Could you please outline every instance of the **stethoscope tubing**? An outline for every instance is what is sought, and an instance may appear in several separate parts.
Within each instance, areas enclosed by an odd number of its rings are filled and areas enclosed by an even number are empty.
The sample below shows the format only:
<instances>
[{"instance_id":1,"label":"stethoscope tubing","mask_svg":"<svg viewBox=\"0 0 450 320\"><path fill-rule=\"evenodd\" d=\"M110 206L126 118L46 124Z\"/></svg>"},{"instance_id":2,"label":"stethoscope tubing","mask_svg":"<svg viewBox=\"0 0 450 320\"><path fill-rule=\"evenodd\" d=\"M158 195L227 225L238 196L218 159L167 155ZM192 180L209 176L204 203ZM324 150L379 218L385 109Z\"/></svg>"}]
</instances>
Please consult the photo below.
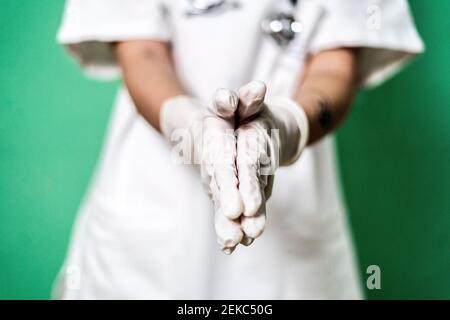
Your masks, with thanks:
<instances>
[{"instance_id":1,"label":"stethoscope tubing","mask_svg":"<svg viewBox=\"0 0 450 320\"><path fill-rule=\"evenodd\" d=\"M296 20L293 14L297 5L300 0L285 0L279 7L276 13L266 19L261 23L261 27L264 33L272 37L280 46L284 46L290 43L302 29L301 23ZM189 6L186 12L186 16L198 16L216 13L227 6L239 7L239 3L235 0L212 0L209 2L194 0L189 0Z\"/></svg>"}]
</instances>

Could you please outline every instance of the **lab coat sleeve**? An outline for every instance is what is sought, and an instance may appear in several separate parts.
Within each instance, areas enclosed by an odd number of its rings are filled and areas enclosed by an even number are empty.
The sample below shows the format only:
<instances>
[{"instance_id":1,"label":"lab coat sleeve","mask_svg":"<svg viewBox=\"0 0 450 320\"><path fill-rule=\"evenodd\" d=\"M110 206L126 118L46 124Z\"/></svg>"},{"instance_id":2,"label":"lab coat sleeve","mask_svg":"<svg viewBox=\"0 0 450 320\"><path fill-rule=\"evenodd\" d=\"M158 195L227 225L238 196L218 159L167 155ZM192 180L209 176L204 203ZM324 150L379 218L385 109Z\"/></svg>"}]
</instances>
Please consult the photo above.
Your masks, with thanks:
<instances>
[{"instance_id":1,"label":"lab coat sleeve","mask_svg":"<svg viewBox=\"0 0 450 320\"><path fill-rule=\"evenodd\" d=\"M356 47L360 48L358 75L359 84L364 87L370 87L380 84L397 72L413 57L424 50L424 46L420 37L417 32L406 0L320 0L324 13L322 19L314 36L311 41L308 51L313 54L323 50L341 47Z\"/></svg>"},{"instance_id":2,"label":"lab coat sleeve","mask_svg":"<svg viewBox=\"0 0 450 320\"><path fill-rule=\"evenodd\" d=\"M65 46L73 57L81 64L87 75L98 79L109 80L120 76L120 69L117 64L112 48L112 43L117 41L150 39L151 40L168 41L170 37L169 26L167 22L167 10L164 0L67 0L61 26L57 35L57 41Z\"/></svg>"}]
</instances>

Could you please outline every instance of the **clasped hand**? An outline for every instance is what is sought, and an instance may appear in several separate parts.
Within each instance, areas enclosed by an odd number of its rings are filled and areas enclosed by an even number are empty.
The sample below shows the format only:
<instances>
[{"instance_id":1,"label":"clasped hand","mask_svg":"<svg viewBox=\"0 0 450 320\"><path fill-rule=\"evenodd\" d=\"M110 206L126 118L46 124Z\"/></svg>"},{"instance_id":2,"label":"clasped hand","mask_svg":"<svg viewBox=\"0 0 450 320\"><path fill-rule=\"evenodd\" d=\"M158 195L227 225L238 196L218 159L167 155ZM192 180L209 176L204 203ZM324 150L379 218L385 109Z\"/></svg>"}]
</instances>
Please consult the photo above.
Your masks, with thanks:
<instances>
[{"instance_id":1,"label":"clasped hand","mask_svg":"<svg viewBox=\"0 0 450 320\"><path fill-rule=\"evenodd\" d=\"M225 89L217 90L206 111L198 111L196 121L191 119L188 128L192 132L193 138L191 145L195 160L200 164L202 181L214 204L215 218L215 228L219 245L224 253L231 254L238 244L249 245L262 234L266 224L266 201L270 198L276 169L280 166L289 165L297 160L308 139L308 121L302 108L289 98L280 98L266 101L266 85L259 81L253 81L241 88L238 93ZM163 133L170 134L172 130L163 127ZM200 132L194 122L202 124ZM179 104L187 105L186 101L179 100ZM185 113L190 108L184 108Z\"/></svg>"}]
</instances>

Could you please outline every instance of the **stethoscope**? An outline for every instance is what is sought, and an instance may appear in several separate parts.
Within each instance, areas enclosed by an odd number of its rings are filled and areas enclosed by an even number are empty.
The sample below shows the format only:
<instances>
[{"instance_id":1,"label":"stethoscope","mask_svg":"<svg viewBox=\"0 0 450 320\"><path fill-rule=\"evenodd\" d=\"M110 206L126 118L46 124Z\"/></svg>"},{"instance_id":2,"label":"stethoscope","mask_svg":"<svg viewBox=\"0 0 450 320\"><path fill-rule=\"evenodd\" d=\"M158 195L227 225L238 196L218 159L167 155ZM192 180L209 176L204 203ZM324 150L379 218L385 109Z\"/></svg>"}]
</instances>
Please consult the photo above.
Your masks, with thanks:
<instances>
[{"instance_id":1,"label":"stethoscope","mask_svg":"<svg viewBox=\"0 0 450 320\"><path fill-rule=\"evenodd\" d=\"M262 21L261 26L263 32L271 37L281 46L286 46L303 30L303 26L300 22L296 20L293 13L298 0L278 0L277 2L278 6L273 14L270 15ZM187 0L188 4L186 11L186 15L191 16L195 16L206 15L216 13L232 8L239 8L240 4L237 0Z\"/></svg>"},{"instance_id":2,"label":"stethoscope","mask_svg":"<svg viewBox=\"0 0 450 320\"><path fill-rule=\"evenodd\" d=\"M220 12L230 8L238 8L240 3L236 1L220 0L187 0L187 4L186 15L189 16L197 16L211 14Z\"/></svg>"}]
</instances>

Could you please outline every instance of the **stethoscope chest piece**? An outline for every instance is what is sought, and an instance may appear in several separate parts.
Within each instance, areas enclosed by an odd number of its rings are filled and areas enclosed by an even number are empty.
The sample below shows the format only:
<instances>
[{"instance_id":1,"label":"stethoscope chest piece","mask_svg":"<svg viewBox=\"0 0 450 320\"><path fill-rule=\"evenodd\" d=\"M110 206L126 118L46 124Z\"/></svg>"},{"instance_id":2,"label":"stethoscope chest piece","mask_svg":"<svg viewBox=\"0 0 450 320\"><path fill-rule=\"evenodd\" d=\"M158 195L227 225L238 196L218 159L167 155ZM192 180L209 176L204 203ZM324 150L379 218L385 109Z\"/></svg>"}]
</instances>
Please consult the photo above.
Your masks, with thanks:
<instances>
[{"instance_id":1,"label":"stethoscope chest piece","mask_svg":"<svg viewBox=\"0 0 450 320\"><path fill-rule=\"evenodd\" d=\"M281 12L274 15L270 16L262 22L262 28L264 33L272 37L276 41L278 45L282 46L286 46L292 42L292 40L302 32L303 28L303 24L295 19L295 17L290 13L285 12Z\"/></svg>"}]
</instances>

